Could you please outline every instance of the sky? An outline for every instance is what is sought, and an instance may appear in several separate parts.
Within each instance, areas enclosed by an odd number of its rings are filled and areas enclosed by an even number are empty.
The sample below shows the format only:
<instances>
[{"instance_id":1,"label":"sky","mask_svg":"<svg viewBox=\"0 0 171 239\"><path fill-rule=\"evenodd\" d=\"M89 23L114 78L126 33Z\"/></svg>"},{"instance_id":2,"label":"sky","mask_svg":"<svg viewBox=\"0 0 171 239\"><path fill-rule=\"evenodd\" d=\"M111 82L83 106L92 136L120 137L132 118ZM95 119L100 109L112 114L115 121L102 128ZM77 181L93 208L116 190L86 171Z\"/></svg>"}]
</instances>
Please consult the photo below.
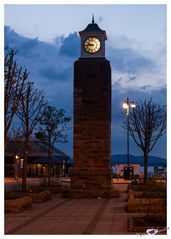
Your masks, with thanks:
<instances>
[{"instance_id":1,"label":"sky","mask_svg":"<svg viewBox=\"0 0 171 239\"><path fill-rule=\"evenodd\" d=\"M147 99L151 97L157 103L166 104L166 25L166 5L162 4L156 5L133 5L127 4L121 5L117 4L109 5L105 4L99 5L58 5L5 5L4 12L4 26L5 44L8 44L17 51L17 61L19 65L27 67L30 72L29 80L34 81L37 87L43 91L49 103L59 108L63 107L68 115L73 116L73 65L80 55L80 40L78 32L84 29L91 22L92 14L95 16L95 21L101 29L105 30L108 38L106 42L106 57L110 62L112 70L112 125L111 150L112 154L119 154L126 153L126 133L122 126L126 114L122 108L122 103L128 96L130 100ZM158 142L151 154L157 156L166 157L166 136L163 136ZM72 156L73 152L73 133L71 129L68 133L68 143L56 146ZM142 153L134 143L130 139L130 153L136 155L141 155Z\"/></svg>"}]
</instances>

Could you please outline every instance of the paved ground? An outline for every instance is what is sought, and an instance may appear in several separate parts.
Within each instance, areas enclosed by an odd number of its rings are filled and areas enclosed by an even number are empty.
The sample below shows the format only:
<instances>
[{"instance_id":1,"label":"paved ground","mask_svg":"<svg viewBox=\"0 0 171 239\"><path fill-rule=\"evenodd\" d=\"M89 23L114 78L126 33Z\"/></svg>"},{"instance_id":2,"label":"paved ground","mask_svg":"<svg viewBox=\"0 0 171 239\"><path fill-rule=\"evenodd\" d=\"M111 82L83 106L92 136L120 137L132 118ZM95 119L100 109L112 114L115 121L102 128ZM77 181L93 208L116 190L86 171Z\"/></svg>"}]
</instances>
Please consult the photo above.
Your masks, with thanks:
<instances>
[{"instance_id":1,"label":"paved ground","mask_svg":"<svg viewBox=\"0 0 171 239\"><path fill-rule=\"evenodd\" d=\"M69 235L76 234L127 234L127 219L128 215L125 209L127 202L126 200L127 196L126 192L127 184L117 184L113 187L120 190L121 194L119 198L105 199L67 199L63 198L56 194L51 201L44 203L33 204L32 208L28 209L21 213L17 214L7 213L5 216L5 234L64 234L64 235L69 234Z\"/></svg>"},{"instance_id":2,"label":"paved ground","mask_svg":"<svg viewBox=\"0 0 171 239\"><path fill-rule=\"evenodd\" d=\"M65 235L71 235L75 234L80 235L87 235L91 234L98 235L123 235L134 234L127 232L127 228L128 216L139 215L141 214L127 213L126 209L127 203L127 185L131 182L126 182L122 180L114 180L114 188L120 191L120 198L102 199L66 199L59 195L53 195L52 200L45 203L34 203L31 208L28 209L21 213L16 214L10 213L5 214L5 234L16 235L48 235L52 234ZM12 179L6 179L5 182L6 186L10 186L16 184L16 180ZM39 180L30 179L28 184L33 185L39 184ZM62 185L69 185L69 179L62 179Z\"/></svg>"}]
</instances>

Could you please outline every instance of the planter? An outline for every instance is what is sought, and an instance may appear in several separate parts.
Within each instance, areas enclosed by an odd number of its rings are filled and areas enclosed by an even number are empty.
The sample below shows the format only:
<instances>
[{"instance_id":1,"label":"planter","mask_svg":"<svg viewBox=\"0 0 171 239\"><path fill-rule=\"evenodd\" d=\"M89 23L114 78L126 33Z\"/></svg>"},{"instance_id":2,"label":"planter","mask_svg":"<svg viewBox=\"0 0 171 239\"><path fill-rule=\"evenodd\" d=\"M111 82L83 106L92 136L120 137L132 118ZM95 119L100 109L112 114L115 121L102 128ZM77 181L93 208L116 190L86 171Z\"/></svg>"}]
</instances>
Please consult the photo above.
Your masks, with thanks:
<instances>
[{"instance_id":1,"label":"planter","mask_svg":"<svg viewBox=\"0 0 171 239\"><path fill-rule=\"evenodd\" d=\"M162 215L155 215L155 216L148 217L150 216L142 217L137 217L129 218L128 221L128 232L146 233L146 230L151 228L158 229L158 230L166 228L166 220L164 216Z\"/></svg>"},{"instance_id":2,"label":"planter","mask_svg":"<svg viewBox=\"0 0 171 239\"><path fill-rule=\"evenodd\" d=\"M48 190L40 192L34 192L28 193L26 194L32 198L32 202L35 203L41 203L45 202L49 200L51 200L52 196L50 191Z\"/></svg>"},{"instance_id":3,"label":"planter","mask_svg":"<svg viewBox=\"0 0 171 239\"><path fill-rule=\"evenodd\" d=\"M13 199L9 199L5 200L5 212L9 212L18 213L24 211L24 210L32 205L32 198L29 196L24 196L24 197Z\"/></svg>"},{"instance_id":4,"label":"planter","mask_svg":"<svg viewBox=\"0 0 171 239\"><path fill-rule=\"evenodd\" d=\"M151 190L147 191L148 190L143 191L145 190L139 191L135 191L131 189L129 189L128 192L128 200L144 198L147 199L162 199L166 198L166 190L163 190L163 189L159 191L155 190Z\"/></svg>"},{"instance_id":5,"label":"planter","mask_svg":"<svg viewBox=\"0 0 171 239\"><path fill-rule=\"evenodd\" d=\"M165 212L166 210L166 203L165 199L159 199L153 198L155 199L149 199L142 198L138 199L130 199L128 202L128 212Z\"/></svg>"},{"instance_id":6,"label":"planter","mask_svg":"<svg viewBox=\"0 0 171 239\"><path fill-rule=\"evenodd\" d=\"M139 198L143 195L143 191L134 191L131 189L129 189L128 192L128 200L133 200L131 199Z\"/></svg>"}]
</instances>

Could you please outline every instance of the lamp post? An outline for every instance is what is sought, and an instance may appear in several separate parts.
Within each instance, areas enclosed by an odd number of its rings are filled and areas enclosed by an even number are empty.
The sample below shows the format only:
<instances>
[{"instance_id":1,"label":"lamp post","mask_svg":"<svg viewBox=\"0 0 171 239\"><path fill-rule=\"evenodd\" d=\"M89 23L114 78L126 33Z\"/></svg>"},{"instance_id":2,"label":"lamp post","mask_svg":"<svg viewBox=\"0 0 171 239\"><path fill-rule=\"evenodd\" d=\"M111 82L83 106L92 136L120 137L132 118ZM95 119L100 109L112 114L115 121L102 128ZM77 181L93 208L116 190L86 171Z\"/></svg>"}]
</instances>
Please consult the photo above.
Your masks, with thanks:
<instances>
[{"instance_id":1,"label":"lamp post","mask_svg":"<svg viewBox=\"0 0 171 239\"><path fill-rule=\"evenodd\" d=\"M130 163L129 154L129 116L130 108L135 108L136 106L134 102L133 101L131 102L130 103L129 99L128 97L126 101L124 101L123 106L123 107L126 111L127 126L127 165L128 167Z\"/></svg>"},{"instance_id":2,"label":"lamp post","mask_svg":"<svg viewBox=\"0 0 171 239\"><path fill-rule=\"evenodd\" d=\"M65 177L65 160L63 160L63 166L62 164L63 173L63 177Z\"/></svg>"}]
</instances>

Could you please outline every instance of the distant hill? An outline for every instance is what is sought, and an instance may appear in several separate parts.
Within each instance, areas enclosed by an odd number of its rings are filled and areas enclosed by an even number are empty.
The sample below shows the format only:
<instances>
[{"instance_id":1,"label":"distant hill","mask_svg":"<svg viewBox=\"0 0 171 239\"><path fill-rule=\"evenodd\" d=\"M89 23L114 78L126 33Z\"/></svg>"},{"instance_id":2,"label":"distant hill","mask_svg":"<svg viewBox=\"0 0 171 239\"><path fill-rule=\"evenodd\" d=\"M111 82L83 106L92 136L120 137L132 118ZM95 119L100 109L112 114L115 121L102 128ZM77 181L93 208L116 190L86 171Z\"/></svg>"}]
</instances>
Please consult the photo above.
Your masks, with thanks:
<instances>
[{"instance_id":1,"label":"distant hill","mask_svg":"<svg viewBox=\"0 0 171 239\"><path fill-rule=\"evenodd\" d=\"M153 156L149 156L148 159L148 166L162 166L166 165L166 159L164 158ZM125 154L115 154L117 155L112 155L111 157L112 165L115 166L117 164L127 163L127 155ZM138 156L130 155L130 163L133 164L140 164L142 166L144 165L144 161L143 156Z\"/></svg>"},{"instance_id":2,"label":"distant hill","mask_svg":"<svg viewBox=\"0 0 171 239\"><path fill-rule=\"evenodd\" d=\"M149 156L148 159L148 166L164 166L168 163L166 163L166 159L164 158L153 156ZM111 156L112 165L115 166L117 164L123 164L127 163L127 155L125 154L116 154ZM133 164L141 164L139 165L144 166L144 163L143 156L138 156L130 155L130 163ZM71 158L70 161L71 164L73 164L73 158Z\"/></svg>"}]
</instances>

